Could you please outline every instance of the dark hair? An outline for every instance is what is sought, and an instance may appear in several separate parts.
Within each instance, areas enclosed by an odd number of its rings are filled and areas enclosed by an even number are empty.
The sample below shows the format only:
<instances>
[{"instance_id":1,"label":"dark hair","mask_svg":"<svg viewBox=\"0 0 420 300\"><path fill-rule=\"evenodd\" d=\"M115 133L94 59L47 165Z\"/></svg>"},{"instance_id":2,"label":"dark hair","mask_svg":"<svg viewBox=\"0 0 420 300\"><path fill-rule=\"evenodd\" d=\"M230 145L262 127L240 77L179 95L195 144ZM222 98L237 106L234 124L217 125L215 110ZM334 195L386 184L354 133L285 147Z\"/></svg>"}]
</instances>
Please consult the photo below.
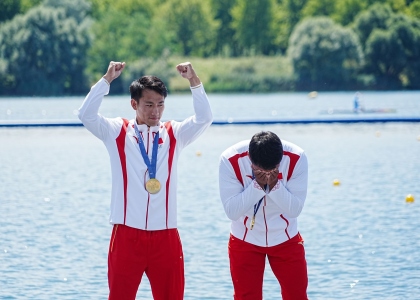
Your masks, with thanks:
<instances>
[{"instance_id":1,"label":"dark hair","mask_svg":"<svg viewBox=\"0 0 420 300\"><path fill-rule=\"evenodd\" d=\"M142 91L146 89L152 90L165 97L166 99L167 95L167 89L165 85L162 80L155 76L148 75L140 78L132 82L129 88L131 96L137 103L142 96Z\"/></svg>"},{"instance_id":2,"label":"dark hair","mask_svg":"<svg viewBox=\"0 0 420 300\"><path fill-rule=\"evenodd\" d=\"M252 163L263 169L268 170L274 169L280 162L282 158L283 154L283 147L280 139L277 135L272 132L268 131L263 131L255 134L251 139L249 146L249 156Z\"/></svg>"}]
</instances>

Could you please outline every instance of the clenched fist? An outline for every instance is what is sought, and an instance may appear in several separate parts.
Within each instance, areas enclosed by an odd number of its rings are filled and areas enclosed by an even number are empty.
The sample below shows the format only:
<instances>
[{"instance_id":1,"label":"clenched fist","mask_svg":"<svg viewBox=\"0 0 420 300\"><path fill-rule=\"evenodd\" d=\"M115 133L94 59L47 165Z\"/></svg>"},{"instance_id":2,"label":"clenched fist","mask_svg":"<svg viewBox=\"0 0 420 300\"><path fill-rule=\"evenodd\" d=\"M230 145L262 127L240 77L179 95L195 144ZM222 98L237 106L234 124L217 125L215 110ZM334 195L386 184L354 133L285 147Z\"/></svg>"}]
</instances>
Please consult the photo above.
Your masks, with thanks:
<instances>
[{"instance_id":1,"label":"clenched fist","mask_svg":"<svg viewBox=\"0 0 420 300\"><path fill-rule=\"evenodd\" d=\"M190 82L190 86L198 86L201 82L197 75L196 74L190 62L185 62L177 65L176 68L180 75L184 78L188 79Z\"/></svg>"}]
</instances>

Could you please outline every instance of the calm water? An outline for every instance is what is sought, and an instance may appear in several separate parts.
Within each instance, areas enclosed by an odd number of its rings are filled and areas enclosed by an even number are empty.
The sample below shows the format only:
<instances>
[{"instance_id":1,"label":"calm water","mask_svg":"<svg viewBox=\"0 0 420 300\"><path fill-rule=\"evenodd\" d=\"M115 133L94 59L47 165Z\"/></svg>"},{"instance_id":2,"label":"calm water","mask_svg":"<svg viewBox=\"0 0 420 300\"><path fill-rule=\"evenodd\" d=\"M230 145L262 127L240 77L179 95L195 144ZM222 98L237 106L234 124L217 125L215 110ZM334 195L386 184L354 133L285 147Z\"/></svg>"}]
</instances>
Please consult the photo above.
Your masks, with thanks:
<instances>
[{"instance_id":1,"label":"calm water","mask_svg":"<svg viewBox=\"0 0 420 300\"><path fill-rule=\"evenodd\" d=\"M305 241L309 275L309 299L418 299L420 294L420 143L420 123L378 123L370 124L212 126L202 137L184 150L179 162L178 221L185 257L186 284L185 299L232 299L232 286L228 267L227 244L229 233L229 221L225 215L218 194L218 159L221 152L235 142L248 138L260 130L272 130L282 138L296 143L306 150L309 161L309 188L306 203L300 218L299 227ZM106 274L108 241L111 230L108 220L110 192L110 171L107 152L101 142L83 128L59 128L0 128L0 299L106 299L108 291ZM316 100L309 100L305 94L231 95L210 95L216 120L295 117L312 117L329 108L351 108L352 93L320 94ZM0 100L0 120L76 119L73 111L81 104L82 98L4 99ZM364 93L365 106L371 108L384 107L397 109L397 115L420 116L420 92L405 93ZM168 96L164 119L181 119L192 112L189 96ZM126 97L108 97L101 112L109 116L133 116ZM264 291L264 299L279 299L279 287L267 264ZM152 299L148 281L144 277L138 293L138 299ZM404 201L407 194L414 194L417 202L409 204ZM340 187L331 185L335 177L341 181Z\"/></svg>"}]
</instances>

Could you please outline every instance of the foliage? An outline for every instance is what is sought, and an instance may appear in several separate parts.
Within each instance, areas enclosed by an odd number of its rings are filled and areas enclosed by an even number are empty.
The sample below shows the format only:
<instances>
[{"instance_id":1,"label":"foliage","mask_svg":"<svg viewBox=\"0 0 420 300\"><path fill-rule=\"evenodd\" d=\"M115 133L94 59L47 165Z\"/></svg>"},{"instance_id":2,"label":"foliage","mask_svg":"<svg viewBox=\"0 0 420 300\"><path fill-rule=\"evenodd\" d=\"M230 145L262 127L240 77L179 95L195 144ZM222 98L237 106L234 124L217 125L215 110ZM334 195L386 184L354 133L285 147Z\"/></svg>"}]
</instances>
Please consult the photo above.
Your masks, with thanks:
<instances>
[{"instance_id":1,"label":"foliage","mask_svg":"<svg viewBox=\"0 0 420 300\"><path fill-rule=\"evenodd\" d=\"M357 16L354 26L355 30L359 35L365 50L366 58L366 65L364 72L374 76L375 80L374 89L383 89L420 88L420 82L419 71L420 63L420 21L409 17L400 13L394 13L389 5L375 4L368 9Z\"/></svg>"},{"instance_id":2,"label":"foliage","mask_svg":"<svg viewBox=\"0 0 420 300\"><path fill-rule=\"evenodd\" d=\"M415 0L411 2L407 10L407 13L408 15L418 19L420 19L420 0Z\"/></svg>"},{"instance_id":3,"label":"foliage","mask_svg":"<svg viewBox=\"0 0 420 300\"><path fill-rule=\"evenodd\" d=\"M31 8L35 6L36 6L42 2L42 0L1 0L0 3L0 23L9 20L13 19L16 15L21 13L25 13Z\"/></svg>"},{"instance_id":4,"label":"foliage","mask_svg":"<svg viewBox=\"0 0 420 300\"><path fill-rule=\"evenodd\" d=\"M307 88L322 81L323 89L344 88L349 89L356 86L356 80L366 88L394 89L405 88L419 88L419 37L420 0L261 0L257 1L239 0L69 0L0 0L0 94L49 94L80 93L86 89L86 84L93 84L103 75L110 61L125 61L127 65L126 78L122 77L114 81L112 89L119 93L126 92L128 81L144 72L160 73L169 82L174 90L178 90L177 80L171 71L174 64L171 57L186 56L188 60L207 57L207 68L213 69L210 62L217 63L221 57L231 58L235 67L226 69L227 61L218 72L211 71L207 83L211 90L265 91L278 89ZM296 58L291 60L295 74L281 70L266 74L258 69L263 56L278 57L288 52L290 56L297 49L293 56L307 54L300 63ZM326 16L338 24L330 23L331 28L309 28L307 33L302 32L302 41L291 37L304 22L315 16ZM235 66L244 56L243 67ZM319 73L309 69L309 65L315 66ZM357 34L361 47L355 38L352 30ZM317 43L305 45L311 39ZM33 84L33 78L37 78L38 84ZM250 61L254 62L251 69L248 65ZM291 79L297 79L296 86ZM310 60L311 55L317 59Z\"/></svg>"},{"instance_id":5,"label":"foliage","mask_svg":"<svg viewBox=\"0 0 420 300\"><path fill-rule=\"evenodd\" d=\"M367 9L372 5L376 3L379 4L386 4L395 12L406 12L408 8L408 1L404 0L384 0L380 1L376 0L308 0L302 10L302 14L304 17L319 16L327 16L343 25L351 24L356 16L361 12Z\"/></svg>"},{"instance_id":6,"label":"foliage","mask_svg":"<svg viewBox=\"0 0 420 300\"><path fill-rule=\"evenodd\" d=\"M98 17L93 29L95 41L89 52L89 59L88 72L91 83L95 82L105 71L109 61L125 61L128 66L139 65L137 61L160 60L165 59L165 53L172 53L186 55L207 56L213 53L215 48L215 36L218 23L212 17L209 3L196 0L190 1L172 0L166 1L156 7L156 2L152 0L99 1L93 0L93 15ZM122 92L126 89L124 80L117 80L113 85L118 85L117 92Z\"/></svg>"},{"instance_id":7,"label":"foliage","mask_svg":"<svg viewBox=\"0 0 420 300\"><path fill-rule=\"evenodd\" d=\"M160 13L165 21L166 30L171 32L171 41L175 46L176 54L188 56L201 56L205 57L209 56L215 52L216 44L216 36L219 25L218 21L214 19L210 3L206 1L196 0L185 1L183 0L168 0L163 6Z\"/></svg>"},{"instance_id":8,"label":"foliage","mask_svg":"<svg viewBox=\"0 0 420 300\"><path fill-rule=\"evenodd\" d=\"M281 53L285 53L287 49L290 35L292 31L295 26L303 17L302 11L306 4L308 0L283 0L279 2L278 15L278 19L277 21L278 25L278 29L277 44Z\"/></svg>"},{"instance_id":9,"label":"foliage","mask_svg":"<svg viewBox=\"0 0 420 300\"><path fill-rule=\"evenodd\" d=\"M264 76L256 75L239 69L235 72L228 74L216 74L212 75L209 82L206 86L206 90L209 92L219 91L228 92L242 92L261 93L268 92L289 91L293 90L294 84L292 78L284 76Z\"/></svg>"},{"instance_id":10,"label":"foliage","mask_svg":"<svg viewBox=\"0 0 420 300\"><path fill-rule=\"evenodd\" d=\"M42 4L43 6L50 7L58 9L63 8L65 13L65 18L74 18L78 24L85 22L84 21L90 13L91 8L91 4L85 0L44 0Z\"/></svg>"},{"instance_id":11,"label":"foliage","mask_svg":"<svg viewBox=\"0 0 420 300\"><path fill-rule=\"evenodd\" d=\"M359 68L362 62L363 56L358 38L352 30L344 28L326 17L315 17L306 19L297 25L291 36L289 46L288 53L290 57L294 68L296 79L296 88L299 90L327 90L344 89L354 83L356 72Z\"/></svg>"},{"instance_id":12,"label":"foliage","mask_svg":"<svg viewBox=\"0 0 420 300\"><path fill-rule=\"evenodd\" d=\"M39 5L44 1L42 0L14 0L21 3L20 4L21 8L20 9L20 13L24 13L23 14L29 11L30 9Z\"/></svg>"},{"instance_id":13,"label":"foliage","mask_svg":"<svg viewBox=\"0 0 420 300\"><path fill-rule=\"evenodd\" d=\"M308 0L305 6L302 11L303 16L309 17L318 16L329 16L333 15L336 9L336 6L338 2L337 0Z\"/></svg>"},{"instance_id":14,"label":"foliage","mask_svg":"<svg viewBox=\"0 0 420 300\"><path fill-rule=\"evenodd\" d=\"M2 94L23 95L58 95L84 92L86 83L84 77L84 68L86 64L86 51L90 44L90 38L88 34L89 21L87 20L80 24L72 17L68 18L64 8L54 8L46 6L32 8L25 16L19 15L3 25L0 31L0 57L3 66L0 75L2 90Z\"/></svg>"},{"instance_id":15,"label":"foliage","mask_svg":"<svg viewBox=\"0 0 420 300\"><path fill-rule=\"evenodd\" d=\"M147 46L144 41L147 34L148 28L150 21L147 17L144 12L139 11L133 12L131 18L127 18L123 12L116 10L109 10L94 24L92 29L95 39L94 43L88 52L88 60L89 64L87 70L91 83L96 82L100 76L104 74L110 61L120 61L131 62L143 56L147 50Z\"/></svg>"},{"instance_id":16,"label":"foliage","mask_svg":"<svg viewBox=\"0 0 420 300\"><path fill-rule=\"evenodd\" d=\"M343 25L348 25L352 23L357 14L366 9L371 3L368 2L374 2L371 0L368 1L364 0L342 0L336 4L335 10L332 16L333 19Z\"/></svg>"},{"instance_id":17,"label":"foliage","mask_svg":"<svg viewBox=\"0 0 420 300\"><path fill-rule=\"evenodd\" d=\"M215 53L220 54L226 56L239 56L239 48L238 43L234 40L234 36L235 32L231 25L233 18L231 12L236 0L211 0L212 9L215 11L215 19L219 22L220 26L219 26L216 34L216 38Z\"/></svg>"},{"instance_id":18,"label":"foliage","mask_svg":"<svg viewBox=\"0 0 420 300\"><path fill-rule=\"evenodd\" d=\"M1 1L0 2L0 12L1 10L0 18L0 22L4 22L4 21L12 19L14 16L20 12L20 2L15 0L3 0Z\"/></svg>"},{"instance_id":19,"label":"foliage","mask_svg":"<svg viewBox=\"0 0 420 300\"><path fill-rule=\"evenodd\" d=\"M367 72L374 75L377 79L375 87L378 89L400 89L405 87L410 88L420 88L420 30L411 25L409 20L403 15L399 20L395 17L387 30L379 29L373 30L366 43L366 54L368 61L366 69Z\"/></svg>"},{"instance_id":20,"label":"foliage","mask_svg":"<svg viewBox=\"0 0 420 300\"><path fill-rule=\"evenodd\" d=\"M175 68L169 61L169 51L164 51L160 57L155 59L156 58L147 57L141 58L126 65L126 68L119 79L119 84L115 85L114 82L111 86L111 94L123 94L127 92L129 87L133 80L135 80L145 75L153 75L159 77L165 84L169 91L170 89L170 81L172 77L176 75Z\"/></svg>"},{"instance_id":21,"label":"foliage","mask_svg":"<svg viewBox=\"0 0 420 300\"><path fill-rule=\"evenodd\" d=\"M391 7L387 5L376 3L367 10L362 12L356 16L355 21L353 27L354 31L358 34L360 40L363 46L365 45L367 40L374 29L381 29L385 30L388 26L387 24L391 18L393 14Z\"/></svg>"},{"instance_id":22,"label":"foliage","mask_svg":"<svg viewBox=\"0 0 420 300\"><path fill-rule=\"evenodd\" d=\"M273 0L262 0L258 1L238 0L232 10L232 14L233 18L232 25L235 31L234 37L238 44L243 54L262 54L266 55L275 53L276 48L273 43L276 35L276 20L273 12L276 10L276 2Z\"/></svg>"},{"instance_id":23,"label":"foliage","mask_svg":"<svg viewBox=\"0 0 420 300\"><path fill-rule=\"evenodd\" d=\"M248 57L227 58L223 57L203 58L195 58L191 60L193 66L208 92L257 92L261 91L270 92L275 92L294 89L294 83L292 74L292 70L289 60L283 56L254 56ZM190 90L182 77L178 75L171 78L171 88L172 92L182 92ZM183 61L189 60L190 58L171 57L170 61L173 66Z\"/></svg>"}]
</instances>

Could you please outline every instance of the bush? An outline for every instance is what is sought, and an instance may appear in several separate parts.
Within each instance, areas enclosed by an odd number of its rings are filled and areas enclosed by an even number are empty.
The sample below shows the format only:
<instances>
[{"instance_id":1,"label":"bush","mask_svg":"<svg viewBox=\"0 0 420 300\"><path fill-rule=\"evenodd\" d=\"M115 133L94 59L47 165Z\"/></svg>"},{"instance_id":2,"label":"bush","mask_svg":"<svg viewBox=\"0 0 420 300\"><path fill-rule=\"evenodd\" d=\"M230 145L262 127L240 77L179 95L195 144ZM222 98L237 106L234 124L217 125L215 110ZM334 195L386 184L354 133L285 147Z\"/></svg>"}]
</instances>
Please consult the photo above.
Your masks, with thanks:
<instances>
[{"instance_id":1,"label":"bush","mask_svg":"<svg viewBox=\"0 0 420 300\"><path fill-rule=\"evenodd\" d=\"M78 23L75 17L68 17L66 8L56 8L41 6L29 10L27 14L18 16L3 25L0 30L0 58L2 65L0 72L0 90L2 94L15 95L40 95L44 96L70 94L80 94L85 92L87 83L84 74L86 52L90 44L90 37L88 33L89 19L85 19L82 23Z\"/></svg>"},{"instance_id":2,"label":"bush","mask_svg":"<svg viewBox=\"0 0 420 300\"><path fill-rule=\"evenodd\" d=\"M307 19L297 25L291 35L288 50L288 54L292 62L296 78L296 88L299 90L333 90L348 89L348 87L355 84L357 73L361 66L363 59L362 49L356 35L351 29L345 28L340 25L336 24L330 19L326 17L317 17Z\"/></svg>"}]
</instances>

